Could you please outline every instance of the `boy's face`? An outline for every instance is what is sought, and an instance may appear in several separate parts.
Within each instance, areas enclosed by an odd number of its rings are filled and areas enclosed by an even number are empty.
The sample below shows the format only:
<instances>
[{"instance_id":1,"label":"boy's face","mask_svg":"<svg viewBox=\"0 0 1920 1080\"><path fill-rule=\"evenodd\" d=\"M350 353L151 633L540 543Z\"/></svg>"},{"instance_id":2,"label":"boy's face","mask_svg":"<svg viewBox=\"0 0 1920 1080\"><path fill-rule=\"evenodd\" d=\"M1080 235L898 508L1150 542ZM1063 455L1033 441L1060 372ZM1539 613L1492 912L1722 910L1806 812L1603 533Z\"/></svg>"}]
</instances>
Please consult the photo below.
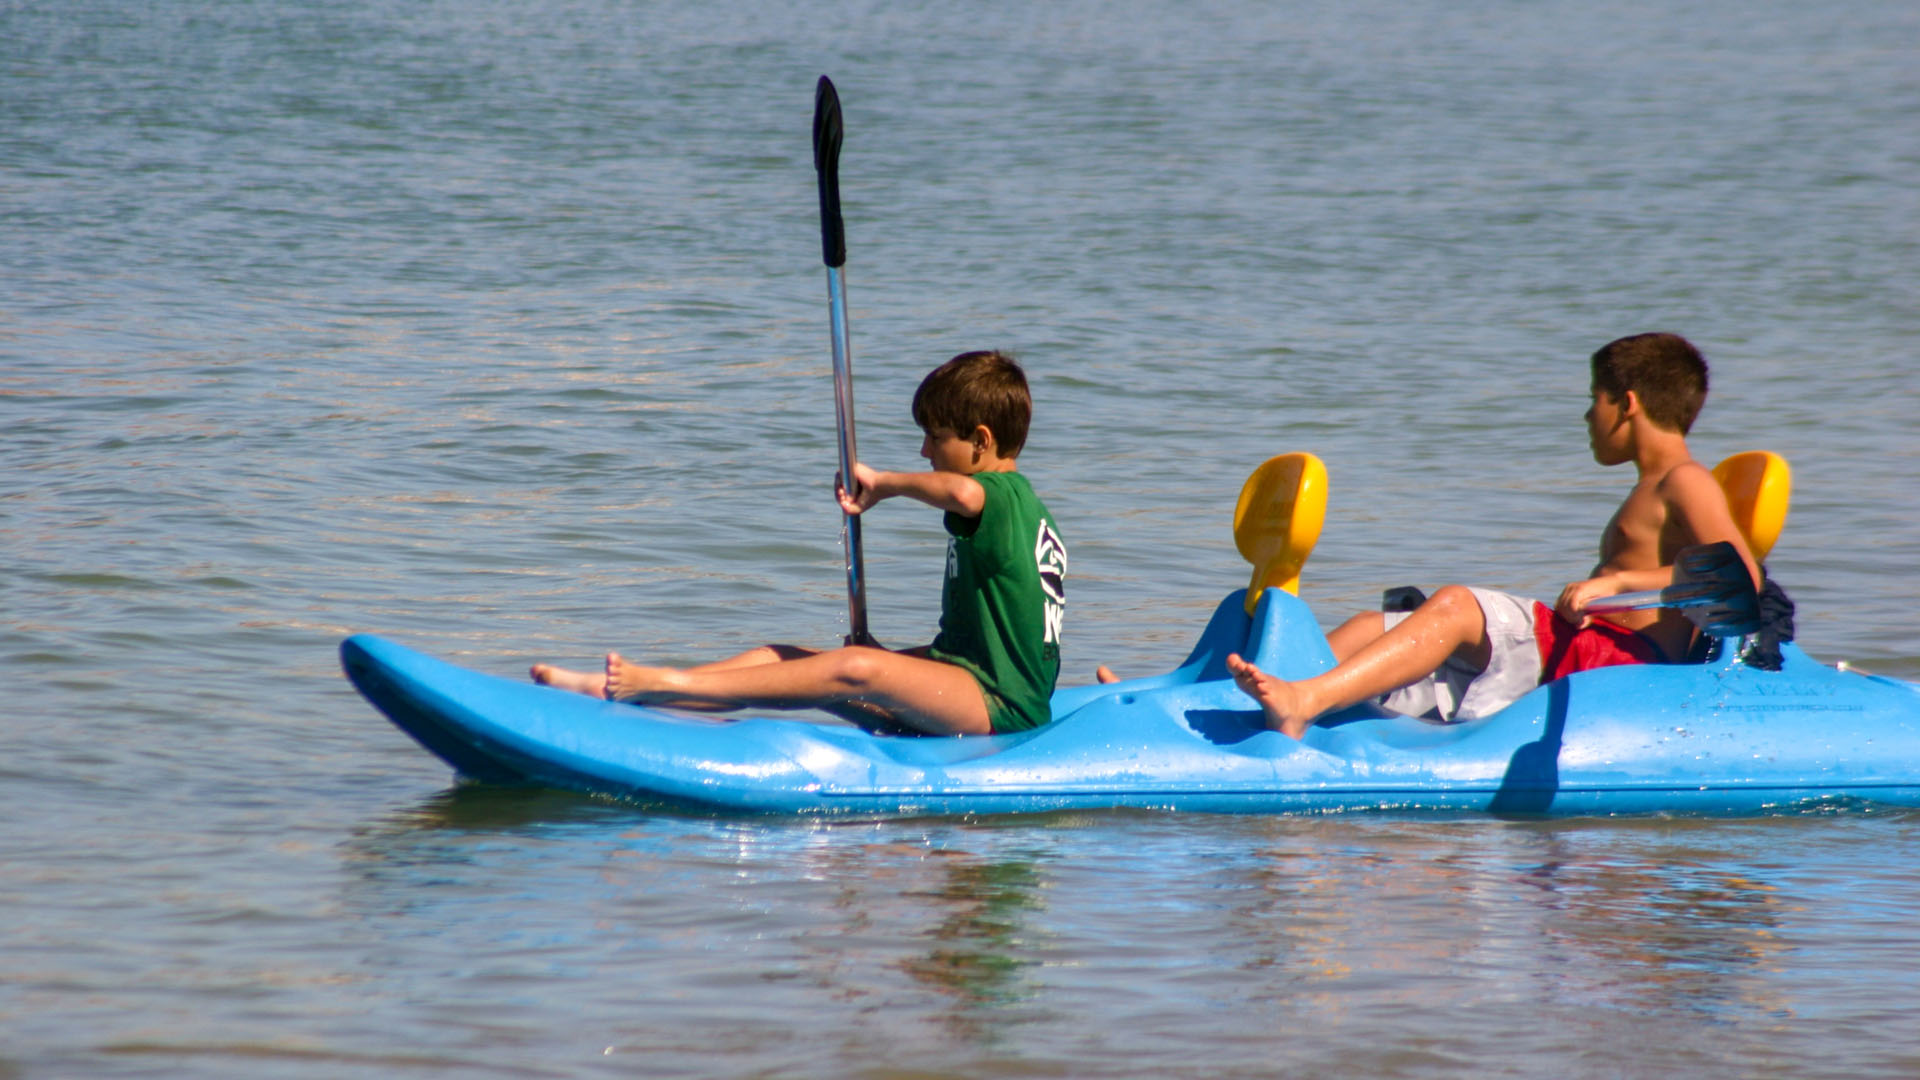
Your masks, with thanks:
<instances>
[{"instance_id":1,"label":"boy's face","mask_svg":"<svg viewBox=\"0 0 1920 1080\"><path fill-rule=\"evenodd\" d=\"M1597 387L1590 389L1591 405L1584 416L1589 430L1590 448L1596 461L1603 466L1621 464L1630 459L1627 437L1626 412L1625 403Z\"/></svg>"},{"instance_id":2,"label":"boy's face","mask_svg":"<svg viewBox=\"0 0 1920 1080\"><path fill-rule=\"evenodd\" d=\"M931 463L936 471L969 475L975 471L976 457L976 447L973 441L962 437L948 428L935 428L926 430L920 454Z\"/></svg>"}]
</instances>

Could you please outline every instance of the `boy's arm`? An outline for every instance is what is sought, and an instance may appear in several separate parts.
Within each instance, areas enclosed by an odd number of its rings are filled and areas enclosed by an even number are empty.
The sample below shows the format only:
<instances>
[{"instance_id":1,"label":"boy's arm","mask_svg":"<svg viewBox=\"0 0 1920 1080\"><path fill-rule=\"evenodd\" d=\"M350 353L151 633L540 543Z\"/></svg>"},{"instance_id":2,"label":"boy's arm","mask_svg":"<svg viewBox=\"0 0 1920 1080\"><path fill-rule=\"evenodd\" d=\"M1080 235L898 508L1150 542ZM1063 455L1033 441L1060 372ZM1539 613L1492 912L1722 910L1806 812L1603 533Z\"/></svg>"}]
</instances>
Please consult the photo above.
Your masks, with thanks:
<instances>
[{"instance_id":1,"label":"boy's arm","mask_svg":"<svg viewBox=\"0 0 1920 1080\"><path fill-rule=\"evenodd\" d=\"M1681 537L1675 549L1724 541L1732 543L1746 565L1757 590L1763 584L1762 575L1726 503L1725 493L1709 471L1696 463L1675 468L1657 487L1667 525ZM1661 589L1673 584L1675 569L1662 544L1658 556L1662 564L1652 568L1608 568L1594 577L1567 585L1555 605L1557 611L1571 622L1584 626L1587 620L1582 611L1593 600L1622 593Z\"/></svg>"},{"instance_id":2,"label":"boy's arm","mask_svg":"<svg viewBox=\"0 0 1920 1080\"><path fill-rule=\"evenodd\" d=\"M837 485L836 490L840 505L848 514L858 514L882 500L897 496L907 496L939 509L956 513L969 518L979 517L985 507L986 491L979 482L966 475L946 472L886 472L874 470L856 461L852 469L860 488L857 498L848 495L843 486Z\"/></svg>"}]
</instances>

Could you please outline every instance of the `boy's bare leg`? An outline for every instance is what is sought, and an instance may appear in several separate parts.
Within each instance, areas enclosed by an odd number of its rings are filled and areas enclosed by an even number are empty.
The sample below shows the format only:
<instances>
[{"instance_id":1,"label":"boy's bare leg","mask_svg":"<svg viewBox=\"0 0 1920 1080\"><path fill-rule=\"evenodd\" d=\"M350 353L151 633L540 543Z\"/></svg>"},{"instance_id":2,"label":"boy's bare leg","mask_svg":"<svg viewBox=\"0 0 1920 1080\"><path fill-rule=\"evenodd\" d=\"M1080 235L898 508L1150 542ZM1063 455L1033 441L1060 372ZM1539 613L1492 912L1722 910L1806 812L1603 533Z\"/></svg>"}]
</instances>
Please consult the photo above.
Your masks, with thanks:
<instances>
[{"instance_id":1,"label":"boy's bare leg","mask_svg":"<svg viewBox=\"0 0 1920 1080\"><path fill-rule=\"evenodd\" d=\"M534 664L530 670L531 679L536 683L600 698L607 698L607 671L591 673L575 671L548 664ZM690 669L694 671L716 671L775 663L817 654L816 650L784 645L763 645L734 656Z\"/></svg>"},{"instance_id":2,"label":"boy's bare leg","mask_svg":"<svg viewBox=\"0 0 1920 1080\"><path fill-rule=\"evenodd\" d=\"M1394 627L1361 647L1332 670L1309 679L1291 683L1272 677L1236 654L1227 658L1227 666L1241 689L1261 703L1269 727L1299 739L1315 719L1326 712L1384 694L1430 675L1455 654L1483 671L1491 657L1483 613L1472 593L1462 586L1446 586Z\"/></svg>"},{"instance_id":3,"label":"boy's bare leg","mask_svg":"<svg viewBox=\"0 0 1920 1080\"><path fill-rule=\"evenodd\" d=\"M771 644L759 646L729 658L693 667L685 670L700 672L721 671L800 659L808 656L817 655L818 651L797 646Z\"/></svg>"},{"instance_id":4,"label":"boy's bare leg","mask_svg":"<svg viewBox=\"0 0 1920 1080\"><path fill-rule=\"evenodd\" d=\"M876 707L907 726L933 734L987 734L991 731L984 695L971 674L955 665L878 648L851 646L774 663L715 670L686 670L635 665L614 654L609 654L606 686L610 697L622 700L703 704L710 707L749 707L796 708L857 704Z\"/></svg>"},{"instance_id":5,"label":"boy's bare leg","mask_svg":"<svg viewBox=\"0 0 1920 1080\"><path fill-rule=\"evenodd\" d=\"M1343 662L1355 655L1360 649L1386 633L1385 614L1375 611L1357 613L1326 636L1337 663Z\"/></svg>"},{"instance_id":6,"label":"boy's bare leg","mask_svg":"<svg viewBox=\"0 0 1920 1080\"><path fill-rule=\"evenodd\" d=\"M534 664L530 670L530 676L535 683L598 698L605 698L606 677L604 671L592 673L580 672L548 664Z\"/></svg>"}]
</instances>

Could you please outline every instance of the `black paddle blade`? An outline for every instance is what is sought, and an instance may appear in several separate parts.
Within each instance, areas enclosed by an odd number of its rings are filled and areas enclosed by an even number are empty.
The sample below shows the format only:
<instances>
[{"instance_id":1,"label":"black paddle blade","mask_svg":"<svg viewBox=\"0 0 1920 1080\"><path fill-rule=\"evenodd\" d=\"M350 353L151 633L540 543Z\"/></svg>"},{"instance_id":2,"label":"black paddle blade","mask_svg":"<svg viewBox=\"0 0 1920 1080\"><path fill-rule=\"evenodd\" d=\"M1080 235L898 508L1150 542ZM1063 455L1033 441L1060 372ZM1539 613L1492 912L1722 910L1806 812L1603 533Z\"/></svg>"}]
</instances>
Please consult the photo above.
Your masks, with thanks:
<instances>
[{"instance_id":1,"label":"black paddle blade","mask_svg":"<svg viewBox=\"0 0 1920 1080\"><path fill-rule=\"evenodd\" d=\"M829 267L839 267L845 264L846 251L838 182L838 165L843 137L842 113L836 90L828 77L822 76L817 83L813 135L814 159L818 180L824 262Z\"/></svg>"},{"instance_id":2,"label":"black paddle blade","mask_svg":"<svg viewBox=\"0 0 1920 1080\"><path fill-rule=\"evenodd\" d=\"M1758 597L1745 563L1732 543L1725 541L1683 549L1677 556L1674 584L1660 591L1662 606L1681 608L1688 619L1708 635L1719 637L1741 636L1758 631L1760 624Z\"/></svg>"}]
</instances>

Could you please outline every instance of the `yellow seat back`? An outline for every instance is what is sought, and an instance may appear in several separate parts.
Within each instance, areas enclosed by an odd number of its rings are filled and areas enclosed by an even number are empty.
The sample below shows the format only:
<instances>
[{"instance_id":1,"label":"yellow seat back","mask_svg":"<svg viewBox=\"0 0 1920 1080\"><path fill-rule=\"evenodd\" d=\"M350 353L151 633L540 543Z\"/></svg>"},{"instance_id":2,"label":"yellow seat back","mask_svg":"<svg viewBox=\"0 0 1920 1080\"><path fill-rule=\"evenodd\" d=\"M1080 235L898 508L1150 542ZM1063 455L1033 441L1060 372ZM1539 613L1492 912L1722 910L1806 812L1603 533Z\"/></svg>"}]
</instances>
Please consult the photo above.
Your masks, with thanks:
<instances>
[{"instance_id":1,"label":"yellow seat back","mask_svg":"<svg viewBox=\"0 0 1920 1080\"><path fill-rule=\"evenodd\" d=\"M1725 493L1733 519L1742 532L1756 562L1763 561L1777 540L1788 512L1791 490L1791 472L1786 460L1769 451L1747 451L1730 456L1714 467L1712 473Z\"/></svg>"},{"instance_id":2,"label":"yellow seat back","mask_svg":"<svg viewBox=\"0 0 1920 1080\"><path fill-rule=\"evenodd\" d=\"M1252 577L1247 591L1245 609L1251 616L1265 588L1277 587L1298 595L1300 573L1317 540L1324 522L1328 487L1327 471L1321 460L1311 453L1297 452L1273 457L1254 470L1243 486L1234 515L1234 533L1237 550L1254 565Z\"/></svg>"}]
</instances>

